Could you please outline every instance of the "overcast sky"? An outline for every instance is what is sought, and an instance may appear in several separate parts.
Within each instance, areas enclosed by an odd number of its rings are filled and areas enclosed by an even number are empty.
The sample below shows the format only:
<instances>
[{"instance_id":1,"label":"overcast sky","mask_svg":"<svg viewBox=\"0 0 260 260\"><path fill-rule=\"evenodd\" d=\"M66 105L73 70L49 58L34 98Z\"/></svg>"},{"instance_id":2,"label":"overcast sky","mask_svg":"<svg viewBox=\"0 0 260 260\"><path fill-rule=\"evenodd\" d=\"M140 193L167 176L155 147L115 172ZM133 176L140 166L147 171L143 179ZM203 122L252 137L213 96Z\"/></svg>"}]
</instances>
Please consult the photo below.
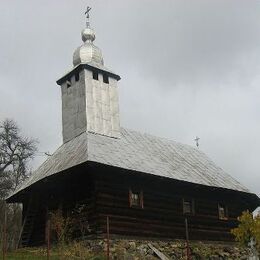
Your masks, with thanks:
<instances>
[{"instance_id":1,"label":"overcast sky","mask_svg":"<svg viewBox=\"0 0 260 260\"><path fill-rule=\"evenodd\" d=\"M54 152L62 142L61 129L61 95L59 86L54 82L72 67L72 52L82 43L80 33L85 25L84 12L87 4L91 6L91 25L96 31L96 45L102 49L105 65L121 76L119 87L120 101L121 125L128 128L156 135L195 146L194 137L200 136L200 148L223 169L254 192L260 195L260 45L260 0L250 0L166 0L162 1L140 0L119 1L47 0L1 0L0 5L0 119L13 118L20 125L24 134L39 139L39 152ZM35 167L44 160L45 156L37 156L33 166Z\"/></svg>"}]
</instances>

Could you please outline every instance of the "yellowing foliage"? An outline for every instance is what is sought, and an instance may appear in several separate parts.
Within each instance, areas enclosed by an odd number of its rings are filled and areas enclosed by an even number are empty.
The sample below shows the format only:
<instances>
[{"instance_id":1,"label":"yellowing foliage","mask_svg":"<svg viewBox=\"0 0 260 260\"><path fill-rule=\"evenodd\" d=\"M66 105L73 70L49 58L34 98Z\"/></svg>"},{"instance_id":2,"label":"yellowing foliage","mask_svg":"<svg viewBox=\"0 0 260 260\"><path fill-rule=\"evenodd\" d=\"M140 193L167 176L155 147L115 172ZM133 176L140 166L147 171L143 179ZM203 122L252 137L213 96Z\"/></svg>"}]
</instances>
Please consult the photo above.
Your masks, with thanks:
<instances>
[{"instance_id":1,"label":"yellowing foliage","mask_svg":"<svg viewBox=\"0 0 260 260\"><path fill-rule=\"evenodd\" d=\"M67 241L71 232L71 219L68 217L63 217L62 210L60 209L56 210L58 211L52 212L50 214L51 230L54 231L57 237L57 241L62 244Z\"/></svg>"},{"instance_id":2,"label":"yellowing foliage","mask_svg":"<svg viewBox=\"0 0 260 260\"><path fill-rule=\"evenodd\" d=\"M231 232L235 237L236 241L237 241L243 246L248 246L248 242L249 243L251 238L253 238L256 243L256 247L260 250L260 215L259 215L254 218L252 214L248 211L244 211L240 217L238 217L238 221L240 222L237 228L232 229Z\"/></svg>"}]
</instances>

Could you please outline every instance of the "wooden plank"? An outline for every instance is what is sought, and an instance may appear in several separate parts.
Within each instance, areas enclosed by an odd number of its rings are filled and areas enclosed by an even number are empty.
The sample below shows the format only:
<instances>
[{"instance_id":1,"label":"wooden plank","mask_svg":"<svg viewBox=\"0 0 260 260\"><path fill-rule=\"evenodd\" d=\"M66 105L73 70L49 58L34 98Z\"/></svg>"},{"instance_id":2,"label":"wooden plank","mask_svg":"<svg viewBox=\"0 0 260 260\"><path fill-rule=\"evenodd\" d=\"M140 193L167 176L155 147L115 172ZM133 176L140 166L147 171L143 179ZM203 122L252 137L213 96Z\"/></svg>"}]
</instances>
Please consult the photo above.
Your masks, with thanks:
<instances>
[{"instance_id":1,"label":"wooden plank","mask_svg":"<svg viewBox=\"0 0 260 260\"><path fill-rule=\"evenodd\" d=\"M148 245L151 249L159 258L159 259L164 260L170 260L170 258L169 258L157 249L152 245L149 243Z\"/></svg>"}]
</instances>

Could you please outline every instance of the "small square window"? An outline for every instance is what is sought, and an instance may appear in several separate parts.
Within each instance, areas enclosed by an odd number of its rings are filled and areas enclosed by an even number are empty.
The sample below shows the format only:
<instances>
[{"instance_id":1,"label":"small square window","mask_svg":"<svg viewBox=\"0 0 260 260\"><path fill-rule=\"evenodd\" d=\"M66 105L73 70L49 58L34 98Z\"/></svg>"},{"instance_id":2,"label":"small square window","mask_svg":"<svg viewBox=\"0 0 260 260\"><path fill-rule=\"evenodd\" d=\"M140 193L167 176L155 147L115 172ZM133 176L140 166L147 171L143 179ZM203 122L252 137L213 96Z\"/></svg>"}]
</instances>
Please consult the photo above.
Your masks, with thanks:
<instances>
[{"instance_id":1,"label":"small square window","mask_svg":"<svg viewBox=\"0 0 260 260\"><path fill-rule=\"evenodd\" d=\"M226 220L228 219L228 210L226 205L222 204L218 204L218 209L219 219Z\"/></svg>"},{"instance_id":2,"label":"small square window","mask_svg":"<svg viewBox=\"0 0 260 260\"><path fill-rule=\"evenodd\" d=\"M94 80L98 80L98 72L96 71L91 72L93 73L93 78Z\"/></svg>"},{"instance_id":3,"label":"small square window","mask_svg":"<svg viewBox=\"0 0 260 260\"><path fill-rule=\"evenodd\" d=\"M75 80L76 82L79 81L79 75L78 71L75 75Z\"/></svg>"},{"instance_id":4,"label":"small square window","mask_svg":"<svg viewBox=\"0 0 260 260\"><path fill-rule=\"evenodd\" d=\"M71 87L71 80L70 79L66 81L67 88Z\"/></svg>"},{"instance_id":5,"label":"small square window","mask_svg":"<svg viewBox=\"0 0 260 260\"><path fill-rule=\"evenodd\" d=\"M109 78L107 74L103 74L103 82L107 84L109 84Z\"/></svg>"},{"instance_id":6,"label":"small square window","mask_svg":"<svg viewBox=\"0 0 260 260\"><path fill-rule=\"evenodd\" d=\"M183 199L183 214L188 214L193 215L195 213L194 204L194 200L190 199Z\"/></svg>"},{"instance_id":7,"label":"small square window","mask_svg":"<svg viewBox=\"0 0 260 260\"><path fill-rule=\"evenodd\" d=\"M129 193L129 201L130 207L134 207L143 208L143 192L141 191L132 191L130 188Z\"/></svg>"}]
</instances>

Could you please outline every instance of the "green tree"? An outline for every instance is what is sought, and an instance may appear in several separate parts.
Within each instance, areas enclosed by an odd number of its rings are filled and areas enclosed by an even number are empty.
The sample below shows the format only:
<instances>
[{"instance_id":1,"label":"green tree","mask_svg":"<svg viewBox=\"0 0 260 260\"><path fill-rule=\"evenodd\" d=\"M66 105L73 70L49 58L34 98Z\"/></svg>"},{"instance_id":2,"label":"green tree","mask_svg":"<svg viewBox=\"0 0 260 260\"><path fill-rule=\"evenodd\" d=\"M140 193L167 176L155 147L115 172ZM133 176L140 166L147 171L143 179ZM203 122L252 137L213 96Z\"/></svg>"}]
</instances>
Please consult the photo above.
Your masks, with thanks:
<instances>
[{"instance_id":1,"label":"green tree","mask_svg":"<svg viewBox=\"0 0 260 260\"><path fill-rule=\"evenodd\" d=\"M259 250L260 248L260 215L257 215L254 219L253 214L248 211L244 211L240 217L238 217L239 224L237 228L232 229L231 232L235 237L236 241L237 241L243 246L247 246L251 239L252 238L255 240L257 249Z\"/></svg>"}]
</instances>

